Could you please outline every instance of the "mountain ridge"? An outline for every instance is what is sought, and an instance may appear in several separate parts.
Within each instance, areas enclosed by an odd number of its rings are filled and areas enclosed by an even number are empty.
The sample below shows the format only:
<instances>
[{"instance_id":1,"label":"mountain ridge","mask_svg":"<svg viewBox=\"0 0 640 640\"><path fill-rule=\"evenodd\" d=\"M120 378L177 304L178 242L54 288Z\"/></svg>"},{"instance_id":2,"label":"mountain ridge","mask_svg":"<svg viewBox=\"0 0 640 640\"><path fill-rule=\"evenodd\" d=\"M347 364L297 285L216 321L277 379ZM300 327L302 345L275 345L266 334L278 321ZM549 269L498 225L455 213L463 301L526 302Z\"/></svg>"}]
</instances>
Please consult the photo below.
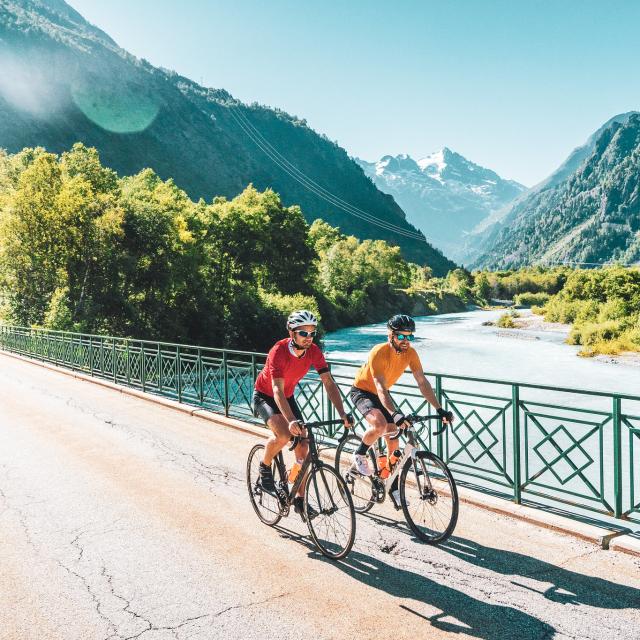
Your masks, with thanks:
<instances>
[{"instance_id":1,"label":"mountain ridge","mask_svg":"<svg viewBox=\"0 0 640 640\"><path fill-rule=\"evenodd\" d=\"M385 155L375 162L356 159L369 177L380 190L393 195L407 214L409 221L425 233L426 238L457 261L465 263L473 253L466 240L472 232L496 211L510 202L527 188L513 180L505 180L495 172L471 161L446 146L437 151L417 160L406 154Z\"/></svg>"},{"instance_id":2,"label":"mountain ridge","mask_svg":"<svg viewBox=\"0 0 640 640\"><path fill-rule=\"evenodd\" d=\"M640 113L631 112L613 117L591 137L586 144L574 151L569 159L578 168L563 179L566 162L537 190L530 192L517 202L501 224L494 229L488 249L476 262L476 266L492 268L511 268L525 265L570 262L600 264L615 260L626 262L640 262ZM584 159L580 158L586 147L590 152Z\"/></svg>"},{"instance_id":3,"label":"mountain ridge","mask_svg":"<svg viewBox=\"0 0 640 640\"><path fill-rule=\"evenodd\" d=\"M400 246L406 258L430 266L441 276L456 265L427 243L392 197L378 191L343 149L308 127L305 121L278 110L239 102L223 89L210 89L170 71L160 69L120 48L108 35L92 25L61 0L0 0L0 63L6 71L0 83L0 146L13 153L25 147L42 146L56 153L69 149L76 140L98 149L105 163L122 175L131 175L150 165L163 179L171 178L193 198L234 197L252 182L258 189L273 188L287 205L299 204L309 223L320 217L344 232L362 238L382 239ZM251 134L243 116L298 169L316 183L316 188L304 178L295 179L285 165L276 163ZM357 217L358 210L370 216L364 221ZM332 194L332 198L320 197L321 189Z\"/></svg>"}]
</instances>

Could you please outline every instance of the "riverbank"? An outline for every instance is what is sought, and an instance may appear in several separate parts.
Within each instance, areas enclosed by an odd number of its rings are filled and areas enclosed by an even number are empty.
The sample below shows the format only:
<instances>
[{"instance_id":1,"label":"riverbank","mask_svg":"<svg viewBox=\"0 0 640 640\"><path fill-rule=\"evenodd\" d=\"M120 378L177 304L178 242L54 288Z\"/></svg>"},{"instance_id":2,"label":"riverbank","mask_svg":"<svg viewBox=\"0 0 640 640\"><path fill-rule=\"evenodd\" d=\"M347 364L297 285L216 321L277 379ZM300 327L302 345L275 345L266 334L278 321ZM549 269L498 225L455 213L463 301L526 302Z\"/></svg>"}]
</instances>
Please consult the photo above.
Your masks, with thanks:
<instances>
[{"instance_id":1,"label":"riverbank","mask_svg":"<svg viewBox=\"0 0 640 640\"><path fill-rule=\"evenodd\" d=\"M534 314L529 310L518 310L519 316L513 319L516 329L538 332L542 331L547 332L561 333L568 336L571 329L571 324L556 322L549 322L545 321L543 316Z\"/></svg>"},{"instance_id":2,"label":"riverbank","mask_svg":"<svg viewBox=\"0 0 640 640\"><path fill-rule=\"evenodd\" d=\"M536 339L536 333L547 332L563 335L566 341L571 331L572 325L567 323L546 321L542 315L532 313L530 310L518 310L519 317L512 317L513 328L500 329L496 334L505 337L520 337L526 339ZM640 367L640 353L628 351L613 355L605 354L591 354L583 351L578 352L578 356L589 358L595 362L618 365L624 365L632 367ZM522 332L525 336L520 336L515 332Z\"/></svg>"}]
</instances>

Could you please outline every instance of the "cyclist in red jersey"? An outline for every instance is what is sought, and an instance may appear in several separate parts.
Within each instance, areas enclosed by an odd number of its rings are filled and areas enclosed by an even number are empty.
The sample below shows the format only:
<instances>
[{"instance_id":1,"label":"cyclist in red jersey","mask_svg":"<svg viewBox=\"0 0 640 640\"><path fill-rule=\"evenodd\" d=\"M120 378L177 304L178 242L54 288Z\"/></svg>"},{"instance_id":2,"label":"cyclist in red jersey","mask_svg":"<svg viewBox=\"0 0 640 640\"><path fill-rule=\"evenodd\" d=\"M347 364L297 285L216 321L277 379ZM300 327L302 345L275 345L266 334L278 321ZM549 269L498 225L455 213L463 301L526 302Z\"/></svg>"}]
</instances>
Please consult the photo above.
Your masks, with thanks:
<instances>
[{"instance_id":1,"label":"cyclist in red jersey","mask_svg":"<svg viewBox=\"0 0 640 640\"><path fill-rule=\"evenodd\" d=\"M348 429L352 424L352 418L345 411L340 393L331 375L322 351L313 341L316 334L318 321L314 314L306 310L299 310L290 314L287 321L288 337L277 342L270 350L264 367L256 379L253 401L254 414L263 419L272 432L265 446L265 454L260 466L261 484L266 491L272 492L276 490L271 467L273 459L294 436L305 435L304 420L294 398L295 387L312 366L316 369L331 401ZM301 464L308 454L308 445L304 440L295 449L296 460ZM304 483L302 483L294 503L294 510L302 516Z\"/></svg>"}]
</instances>

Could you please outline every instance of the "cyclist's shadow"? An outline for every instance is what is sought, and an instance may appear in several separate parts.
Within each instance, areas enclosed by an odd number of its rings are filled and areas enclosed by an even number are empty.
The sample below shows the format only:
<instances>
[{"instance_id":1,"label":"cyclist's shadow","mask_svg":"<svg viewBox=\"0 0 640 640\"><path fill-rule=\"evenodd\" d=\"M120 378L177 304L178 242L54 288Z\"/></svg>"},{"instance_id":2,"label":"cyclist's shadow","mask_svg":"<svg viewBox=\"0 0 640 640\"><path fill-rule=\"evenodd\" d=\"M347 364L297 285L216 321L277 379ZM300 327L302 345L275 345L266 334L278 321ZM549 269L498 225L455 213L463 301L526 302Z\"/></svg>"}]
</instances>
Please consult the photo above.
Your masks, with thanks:
<instances>
[{"instance_id":1,"label":"cyclist's shadow","mask_svg":"<svg viewBox=\"0 0 640 640\"><path fill-rule=\"evenodd\" d=\"M459 590L434 581L411 571L391 566L377 558L352 550L345 560L336 563L319 554L308 538L278 525L280 532L308 547L318 559L328 562L351 577L369 586L385 592L402 600L400 607L424 620L437 629L453 633L460 633L488 640L536 640L552 637L555 630L552 626L522 611L509 606L483 602L472 597ZM409 601L420 602L437 609L441 612L433 615L425 615L413 609Z\"/></svg>"},{"instance_id":2,"label":"cyclist's shadow","mask_svg":"<svg viewBox=\"0 0 640 640\"><path fill-rule=\"evenodd\" d=\"M531 586L519 584L512 579L512 583L540 594L548 600L562 604L579 604L608 609L639 608L640 604L640 590L635 588L613 582L602 578L585 575L527 555L507 550L488 547L471 540L453 536L439 546L439 548L467 562L500 574L531 579L545 583L552 583L551 587L541 590Z\"/></svg>"}]
</instances>

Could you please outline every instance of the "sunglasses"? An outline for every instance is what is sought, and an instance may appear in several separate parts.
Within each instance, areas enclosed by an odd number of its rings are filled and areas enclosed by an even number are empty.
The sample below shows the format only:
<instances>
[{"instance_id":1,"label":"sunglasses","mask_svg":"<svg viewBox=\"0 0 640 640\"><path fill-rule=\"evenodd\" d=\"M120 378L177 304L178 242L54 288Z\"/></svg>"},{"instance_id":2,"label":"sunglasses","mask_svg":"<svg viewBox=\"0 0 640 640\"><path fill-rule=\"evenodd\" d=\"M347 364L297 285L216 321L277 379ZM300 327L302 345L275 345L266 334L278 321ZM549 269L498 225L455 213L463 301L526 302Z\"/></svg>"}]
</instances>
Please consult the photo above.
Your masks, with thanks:
<instances>
[{"instance_id":1,"label":"sunglasses","mask_svg":"<svg viewBox=\"0 0 640 640\"><path fill-rule=\"evenodd\" d=\"M412 342L415 338L414 334L407 334L409 335L395 333L395 338L396 336L397 340L402 341L406 340L410 342Z\"/></svg>"},{"instance_id":2,"label":"sunglasses","mask_svg":"<svg viewBox=\"0 0 640 640\"><path fill-rule=\"evenodd\" d=\"M309 332L304 330L295 330L294 332L305 338L309 337L313 338L317 335L318 331L313 331Z\"/></svg>"}]
</instances>

